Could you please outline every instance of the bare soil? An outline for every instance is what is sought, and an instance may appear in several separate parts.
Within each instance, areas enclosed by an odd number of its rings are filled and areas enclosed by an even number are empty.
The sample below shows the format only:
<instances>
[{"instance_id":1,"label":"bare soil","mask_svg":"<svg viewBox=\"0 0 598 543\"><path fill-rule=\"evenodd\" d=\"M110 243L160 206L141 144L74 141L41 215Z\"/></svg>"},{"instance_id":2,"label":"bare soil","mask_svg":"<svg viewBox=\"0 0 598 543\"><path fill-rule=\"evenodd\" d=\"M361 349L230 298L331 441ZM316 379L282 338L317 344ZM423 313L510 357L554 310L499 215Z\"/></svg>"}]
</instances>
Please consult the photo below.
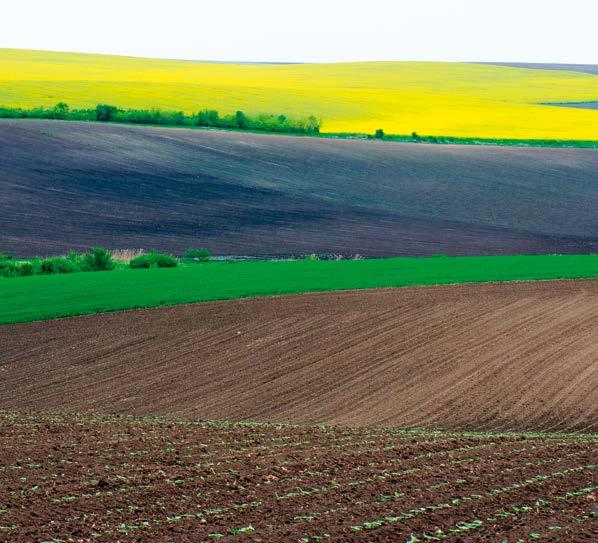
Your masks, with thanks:
<instances>
[{"instance_id":1,"label":"bare soil","mask_svg":"<svg viewBox=\"0 0 598 543\"><path fill-rule=\"evenodd\" d=\"M229 301L107 314L0 327L0 407L170 416L199 420L222 419L305 423L482 430L596 431L598 427L598 280L579 280L384 289Z\"/></svg>"},{"instance_id":2,"label":"bare soil","mask_svg":"<svg viewBox=\"0 0 598 543\"><path fill-rule=\"evenodd\" d=\"M0 251L13 251L19 256L46 256L102 245L110 249L153 248L182 254L188 247L207 246L214 254L241 255L294 255L314 252L372 256L427 255L438 253L458 255L598 252L598 150L415 144L264 135L234 132L124 126L52 121L0 120Z\"/></svg>"}]
</instances>

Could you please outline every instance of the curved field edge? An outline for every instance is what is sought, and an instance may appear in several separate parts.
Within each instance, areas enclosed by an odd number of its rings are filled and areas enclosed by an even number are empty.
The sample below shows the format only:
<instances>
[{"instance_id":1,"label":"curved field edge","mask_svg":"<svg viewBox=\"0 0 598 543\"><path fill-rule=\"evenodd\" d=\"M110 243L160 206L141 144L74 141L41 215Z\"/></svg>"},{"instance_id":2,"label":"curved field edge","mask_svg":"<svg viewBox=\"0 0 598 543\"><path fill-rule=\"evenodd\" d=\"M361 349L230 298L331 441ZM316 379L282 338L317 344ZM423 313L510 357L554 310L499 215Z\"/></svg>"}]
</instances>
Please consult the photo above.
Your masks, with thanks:
<instances>
[{"instance_id":1,"label":"curved field edge","mask_svg":"<svg viewBox=\"0 0 598 543\"><path fill-rule=\"evenodd\" d=\"M7 324L123 310L176 305L188 303L328 291L487 282L522 281L557 279L578 279L598 277L598 254L573 255L403 258L333 261L263 261L217 262L185 266L171 269L129 270L16 278L0 280L0 324Z\"/></svg>"}]
</instances>

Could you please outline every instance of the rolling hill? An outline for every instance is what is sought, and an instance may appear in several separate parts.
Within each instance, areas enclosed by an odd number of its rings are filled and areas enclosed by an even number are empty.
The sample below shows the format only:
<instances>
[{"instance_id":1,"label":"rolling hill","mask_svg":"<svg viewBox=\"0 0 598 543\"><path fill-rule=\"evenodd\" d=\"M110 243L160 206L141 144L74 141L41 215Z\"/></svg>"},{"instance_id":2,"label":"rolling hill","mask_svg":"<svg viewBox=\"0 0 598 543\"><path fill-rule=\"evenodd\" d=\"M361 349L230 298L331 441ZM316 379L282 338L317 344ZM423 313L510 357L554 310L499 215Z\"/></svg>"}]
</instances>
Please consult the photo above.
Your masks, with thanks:
<instances>
[{"instance_id":1,"label":"rolling hill","mask_svg":"<svg viewBox=\"0 0 598 543\"><path fill-rule=\"evenodd\" d=\"M321 64L227 64L8 49L0 49L0 106L31 107L67 102L71 107L94 107L99 103L110 103L120 107L182 110L188 113L207 108L227 113L242 110L249 114L268 113L302 116L314 115L323 118L323 131L372 133L380 127L388 133L484 137L493 138L598 140L598 115L593 111L560 108L541 104L598 100L598 76L578 71L579 67L552 70L464 63L403 62L376 62Z\"/></svg>"},{"instance_id":2,"label":"rolling hill","mask_svg":"<svg viewBox=\"0 0 598 543\"><path fill-rule=\"evenodd\" d=\"M98 245L110 248L153 248L176 252L202 244L218 255L294 255L314 252L372 256L451 254L578 253L596 252L598 245L598 150L588 149L562 149L418 144L260 135L247 133L141 127L75 122L0 120L0 251L12 251L21 256L57 254Z\"/></svg>"},{"instance_id":3,"label":"rolling hill","mask_svg":"<svg viewBox=\"0 0 598 543\"><path fill-rule=\"evenodd\" d=\"M385 289L240 300L115 313L0 327L0 408L10 408L157 415L200 420L221 419L306 423L325 422L352 426L369 425L478 430L596 431L597 345L594 339L598 333L598 280L584 280Z\"/></svg>"}]
</instances>

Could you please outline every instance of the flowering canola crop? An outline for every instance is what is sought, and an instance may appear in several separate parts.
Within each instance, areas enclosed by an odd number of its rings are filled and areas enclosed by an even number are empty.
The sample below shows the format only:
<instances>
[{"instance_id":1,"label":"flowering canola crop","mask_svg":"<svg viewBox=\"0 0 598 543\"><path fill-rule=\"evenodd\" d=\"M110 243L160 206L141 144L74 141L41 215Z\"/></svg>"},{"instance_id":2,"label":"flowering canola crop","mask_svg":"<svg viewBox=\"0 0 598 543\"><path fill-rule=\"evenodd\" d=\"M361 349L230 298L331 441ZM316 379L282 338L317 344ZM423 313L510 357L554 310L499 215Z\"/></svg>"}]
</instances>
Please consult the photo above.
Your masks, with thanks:
<instances>
[{"instance_id":1,"label":"flowering canola crop","mask_svg":"<svg viewBox=\"0 0 598 543\"><path fill-rule=\"evenodd\" d=\"M227 64L7 49L0 49L0 106L19 107L51 106L62 100L72 107L93 107L100 102L127 108L182 110L189 113L206 108L215 109L224 114L242 110L247 114L270 113L300 116L316 115L323 120L322 132L372 133L379 128L390 134L411 134L495 138L581 139L598 140L598 111L546 105L561 102L598 101L598 76L570 71L539 70L464 63L406 62L378 62L270 65L266 64Z\"/></svg>"}]
</instances>

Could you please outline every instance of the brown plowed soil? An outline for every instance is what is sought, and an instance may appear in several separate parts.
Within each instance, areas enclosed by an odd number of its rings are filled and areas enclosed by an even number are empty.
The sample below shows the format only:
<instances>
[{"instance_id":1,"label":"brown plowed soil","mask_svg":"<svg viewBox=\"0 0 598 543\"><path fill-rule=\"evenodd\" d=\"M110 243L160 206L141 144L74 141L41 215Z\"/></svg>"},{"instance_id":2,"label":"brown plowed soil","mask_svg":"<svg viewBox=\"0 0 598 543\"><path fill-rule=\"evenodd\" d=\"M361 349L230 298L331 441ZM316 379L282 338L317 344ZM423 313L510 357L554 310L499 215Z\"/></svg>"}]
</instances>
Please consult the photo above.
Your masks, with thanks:
<instances>
[{"instance_id":1,"label":"brown plowed soil","mask_svg":"<svg viewBox=\"0 0 598 543\"><path fill-rule=\"evenodd\" d=\"M598 280L581 280L386 289L219 302L101 315L0 327L0 407L181 416L193 419L220 419L336 423L344 425L371 425L505 430L523 429L595 431L598 427Z\"/></svg>"},{"instance_id":2,"label":"brown plowed soil","mask_svg":"<svg viewBox=\"0 0 598 543\"><path fill-rule=\"evenodd\" d=\"M453 541L595 541L596 473L595 436L553 436L431 433L394 430L226 424L134 419L128 417L56 415L0 411L0 541L20 543L40 541L198 543L209 541L296 542L386 542L429 541L425 535Z\"/></svg>"}]
</instances>

